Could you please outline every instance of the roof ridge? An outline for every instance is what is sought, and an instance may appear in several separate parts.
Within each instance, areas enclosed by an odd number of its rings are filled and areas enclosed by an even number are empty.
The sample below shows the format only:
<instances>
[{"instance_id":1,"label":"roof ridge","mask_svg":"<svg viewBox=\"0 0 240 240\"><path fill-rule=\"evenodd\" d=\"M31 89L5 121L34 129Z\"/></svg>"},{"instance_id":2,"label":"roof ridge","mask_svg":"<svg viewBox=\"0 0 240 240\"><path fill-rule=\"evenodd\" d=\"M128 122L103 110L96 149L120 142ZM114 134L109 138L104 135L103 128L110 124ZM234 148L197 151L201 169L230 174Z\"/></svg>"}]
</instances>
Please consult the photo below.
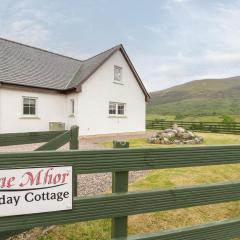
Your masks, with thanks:
<instances>
[{"instance_id":1,"label":"roof ridge","mask_svg":"<svg viewBox=\"0 0 240 240\"><path fill-rule=\"evenodd\" d=\"M113 47L105 50L91 57L84 60L83 59L83 63L85 61L87 61L96 57L104 53L106 53L106 52L111 50L115 48L121 48L122 46L122 44L117 44L119 45L116 45Z\"/></svg>"},{"instance_id":2,"label":"roof ridge","mask_svg":"<svg viewBox=\"0 0 240 240\"><path fill-rule=\"evenodd\" d=\"M83 60L78 59L68 56L54 52L52 52L52 51L41 48L36 47L26 44L19 42L4 38L0 37L0 40L2 40L6 41L20 45L31 48L42 51L48 53L63 57L71 59L76 61L83 62Z\"/></svg>"},{"instance_id":3,"label":"roof ridge","mask_svg":"<svg viewBox=\"0 0 240 240\"><path fill-rule=\"evenodd\" d=\"M81 64L76 72L72 78L72 79L69 80L65 87L66 88L68 88L69 84L71 84L72 80L73 81L80 70L85 62L87 61L95 58L102 54L103 54L116 48L117 50L119 47L119 50L122 46L122 44L119 44L115 46L106 50L104 50L104 51L97 54L87 59L82 61L83 64Z\"/></svg>"},{"instance_id":4,"label":"roof ridge","mask_svg":"<svg viewBox=\"0 0 240 240\"><path fill-rule=\"evenodd\" d=\"M77 70L73 75L73 77L69 80L64 88L67 89L69 85L73 80L77 74L80 70L83 64L81 64Z\"/></svg>"}]
</instances>

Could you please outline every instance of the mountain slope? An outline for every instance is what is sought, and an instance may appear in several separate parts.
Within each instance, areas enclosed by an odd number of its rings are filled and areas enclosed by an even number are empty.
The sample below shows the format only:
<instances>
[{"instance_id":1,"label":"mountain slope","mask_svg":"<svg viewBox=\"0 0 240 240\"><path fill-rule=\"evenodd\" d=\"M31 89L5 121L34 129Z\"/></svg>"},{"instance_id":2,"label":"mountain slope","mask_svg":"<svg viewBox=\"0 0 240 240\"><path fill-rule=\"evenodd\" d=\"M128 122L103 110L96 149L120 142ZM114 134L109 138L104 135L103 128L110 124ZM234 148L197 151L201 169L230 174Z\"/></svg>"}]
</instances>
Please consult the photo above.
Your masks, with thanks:
<instances>
[{"instance_id":1,"label":"mountain slope","mask_svg":"<svg viewBox=\"0 0 240 240\"><path fill-rule=\"evenodd\" d=\"M174 115L178 114L189 115L209 115L236 114L240 114L240 77L231 77L233 78L215 79L211 79L197 80L180 85L164 90L150 93L151 97L150 103L148 104L147 111L149 113L159 114L166 115Z\"/></svg>"}]
</instances>

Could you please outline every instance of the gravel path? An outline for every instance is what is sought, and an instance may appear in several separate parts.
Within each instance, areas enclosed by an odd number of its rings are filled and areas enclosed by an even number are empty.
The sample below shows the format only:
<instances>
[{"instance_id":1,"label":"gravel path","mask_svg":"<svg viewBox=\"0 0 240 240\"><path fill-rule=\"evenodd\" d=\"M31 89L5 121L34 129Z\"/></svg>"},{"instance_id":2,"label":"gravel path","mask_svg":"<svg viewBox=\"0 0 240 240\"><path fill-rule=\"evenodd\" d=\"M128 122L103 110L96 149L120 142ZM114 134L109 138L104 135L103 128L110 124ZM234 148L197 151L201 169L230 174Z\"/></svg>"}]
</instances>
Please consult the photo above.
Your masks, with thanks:
<instances>
[{"instance_id":1,"label":"gravel path","mask_svg":"<svg viewBox=\"0 0 240 240\"><path fill-rule=\"evenodd\" d=\"M78 175L78 195L95 195L108 192L111 191L112 181L112 174L110 173L100 173L96 174L88 174ZM130 172L129 173L129 183L131 183L135 181L139 178L145 176L149 171L134 171Z\"/></svg>"}]
</instances>

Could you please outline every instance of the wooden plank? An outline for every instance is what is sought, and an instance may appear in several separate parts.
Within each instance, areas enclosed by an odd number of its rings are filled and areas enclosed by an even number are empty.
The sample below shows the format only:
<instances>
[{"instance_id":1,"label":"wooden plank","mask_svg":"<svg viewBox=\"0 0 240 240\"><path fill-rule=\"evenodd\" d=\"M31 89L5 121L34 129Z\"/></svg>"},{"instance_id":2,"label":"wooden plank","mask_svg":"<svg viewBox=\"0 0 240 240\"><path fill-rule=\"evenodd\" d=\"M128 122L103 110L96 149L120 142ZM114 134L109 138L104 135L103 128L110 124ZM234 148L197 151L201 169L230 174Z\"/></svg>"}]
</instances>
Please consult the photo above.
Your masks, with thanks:
<instances>
[{"instance_id":1,"label":"wooden plank","mask_svg":"<svg viewBox=\"0 0 240 240\"><path fill-rule=\"evenodd\" d=\"M52 150L56 150L64 145L70 141L70 135L71 137L70 131L66 131L68 132L65 132L59 135L51 140L45 144L36 149L35 151L39 151Z\"/></svg>"},{"instance_id":2,"label":"wooden plank","mask_svg":"<svg viewBox=\"0 0 240 240\"><path fill-rule=\"evenodd\" d=\"M220 221L212 223L184 228L175 229L170 231L163 231L158 233L143 235L134 236L126 238L124 239L129 240L226 240L235 238L240 236L240 219L233 219L235 220L230 220Z\"/></svg>"},{"instance_id":3,"label":"wooden plank","mask_svg":"<svg viewBox=\"0 0 240 240\"><path fill-rule=\"evenodd\" d=\"M70 150L75 150L79 149L79 127L77 126L73 126L70 131L70 145L69 143ZM74 196L77 196L78 194L78 178L77 180L78 176L77 174L74 170L73 175L73 188Z\"/></svg>"},{"instance_id":4,"label":"wooden plank","mask_svg":"<svg viewBox=\"0 0 240 240\"><path fill-rule=\"evenodd\" d=\"M73 126L72 128L71 126L70 135L70 150L75 150L79 149L79 127L77 126Z\"/></svg>"},{"instance_id":5,"label":"wooden plank","mask_svg":"<svg viewBox=\"0 0 240 240\"><path fill-rule=\"evenodd\" d=\"M37 143L46 142L65 132L66 131L47 131L45 132L37 132L19 133L14 133L4 134L0 134L0 146L20 145L24 144Z\"/></svg>"},{"instance_id":6,"label":"wooden plank","mask_svg":"<svg viewBox=\"0 0 240 240\"><path fill-rule=\"evenodd\" d=\"M57 165L72 165L77 174L104 172L133 171L141 170L156 169L190 167L226 164L240 163L240 145L224 145L222 146L204 146L177 148L158 148L136 149L119 149L105 150L83 151L59 151L55 152L51 151L27 152L15 153L0 153L0 168L4 168L23 167L27 168L31 167Z\"/></svg>"},{"instance_id":7,"label":"wooden plank","mask_svg":"<svg viewBox=\"0 0 240 240\"><path fill-rule=\"evenodd\" d=\"M163 190L143 192L117 193L113 194L90 197L75 198L74 203L74 209L70 211L64 211L27 215L6 217L0 217L0 232L30 228L41 226L60 224L70 223L108 218L119 217L157 211L161 211L180 208L204 205L214 203L221 203L223 202L240 200L240 183L232 183L230 184L219 184L203 186L182 188L167 190Z\"/></svg>"},{"instance_id":8,"label":"wooden plank","mask_svg":"<svg viewBox=\"0 0 240 240\"><path fill-rule=\"evenodd\" d=\"M115 193L124 193L128 191L128 172L126 171L122 172L116 172L112 173L112 192ZM128 216L120 216L122 217L118 217L112 218L112 238L127 237L128 233Z\"/></svg>"}]
</instances>

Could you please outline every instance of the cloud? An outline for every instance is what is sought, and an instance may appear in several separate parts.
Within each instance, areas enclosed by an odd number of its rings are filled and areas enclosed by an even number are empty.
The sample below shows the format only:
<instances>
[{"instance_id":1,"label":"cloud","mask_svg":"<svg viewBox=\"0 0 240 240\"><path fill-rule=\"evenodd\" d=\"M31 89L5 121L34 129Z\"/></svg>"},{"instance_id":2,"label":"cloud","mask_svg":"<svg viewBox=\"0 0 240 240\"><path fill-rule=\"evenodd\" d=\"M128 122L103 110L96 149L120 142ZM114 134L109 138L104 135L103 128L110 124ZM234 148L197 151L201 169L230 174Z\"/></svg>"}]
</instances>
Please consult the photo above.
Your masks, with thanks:
<instances>
[{"instance_id":1,"label":"cloud","mask_svg":"<svg viewBox=\"0 0 240 240\"><path fill-rule=\"evenodd\" d=\"M234 52L233 53L227 52L211 51L207 51L204 60L207 62L216 62L221 63L232 62L240 62L240 53Z\"/></svg>"},{"instance_id":2,"label":"cloud","mask_svg":"<svg viewBox=\"0 0 240 240\"><path fill-rule=\"evenodd\" d=\"M191 0L173 0L173 2L180 3L187 2Z\"/></svg>"},{"instance_id":3,"label":"cloud","mask_svg":"<svg viewBox=\"0 0 240 240\"><path fill-rule=\"evenodd\" d=\"M44 22L40 21L40 17L42 20L45 14L44 11L38 10L34 10L31 5L31 1L19 1L15 4L4 7L6 8L0 10L4 11L9 15L5 19L1 19L0 32L1 36L12 40L19 41L25 43L39 46L43 46L48 41L50 37L50 33L47 27Z\"/></svg>"},{"instance_id":4,"label":"cloud","mask_svg":"<svg viewBox=\"0 0 240 240\"><path fill-rule=\"evenodd\" d=\"M188 0L168 0L158 1L154 4L149 4L146 0L136 5L136 1L124 1L120 7L124 8L124 19L116 19L115 10L117 5L108 1L71 1L71 5L67 1L29 0L0 0L0 35L10 39L48 49L82 59L95 54L101 49L105 49L112 46L117 42L122 42L127 48L143 80L149 90L158 90L188 81L205 77L222 77L240 75L240 1L236 0L225 1L221 0L216 1ZM108 8L106 12L105 5Z\"/></svg>"},{"instance_id":5,"label":"cloud","mask_svg":"<svg viewBox=\"0 0 240 240\"><path fill-rule=\"evenodd\" d=\"M3 37L17 41L34 45L40 45L47 41L49 38L49 32L45 27L38 23L34 21L27 19L23 19L21 20L17 20L10 23L9 24L7 28L9 29L1 34Z\"/></svg>"},{"instance_id":6,"label":"cloud","mask_svg":"<svg viewBox=\"0 0 240 240\"><path fill-rule=\"evenodd\" d=\"M186 2L182 0L175 1L171 4L167 2L168 8L161 14L162 18L161 21L151 24L147 24L143 27L156 40L152 45L156 53L147 54L147 56L139 56L137 63L140 66L141 74L146 81L148 89L153 90L166 88L178 84L197 79L206 78L218 78L230 76L240 76L240 24L239 20L240 16L240 1L230 1L227 3L224 1L188 1L189 4L176 5L174 2Z\"/></svg>"}]
</instances>

